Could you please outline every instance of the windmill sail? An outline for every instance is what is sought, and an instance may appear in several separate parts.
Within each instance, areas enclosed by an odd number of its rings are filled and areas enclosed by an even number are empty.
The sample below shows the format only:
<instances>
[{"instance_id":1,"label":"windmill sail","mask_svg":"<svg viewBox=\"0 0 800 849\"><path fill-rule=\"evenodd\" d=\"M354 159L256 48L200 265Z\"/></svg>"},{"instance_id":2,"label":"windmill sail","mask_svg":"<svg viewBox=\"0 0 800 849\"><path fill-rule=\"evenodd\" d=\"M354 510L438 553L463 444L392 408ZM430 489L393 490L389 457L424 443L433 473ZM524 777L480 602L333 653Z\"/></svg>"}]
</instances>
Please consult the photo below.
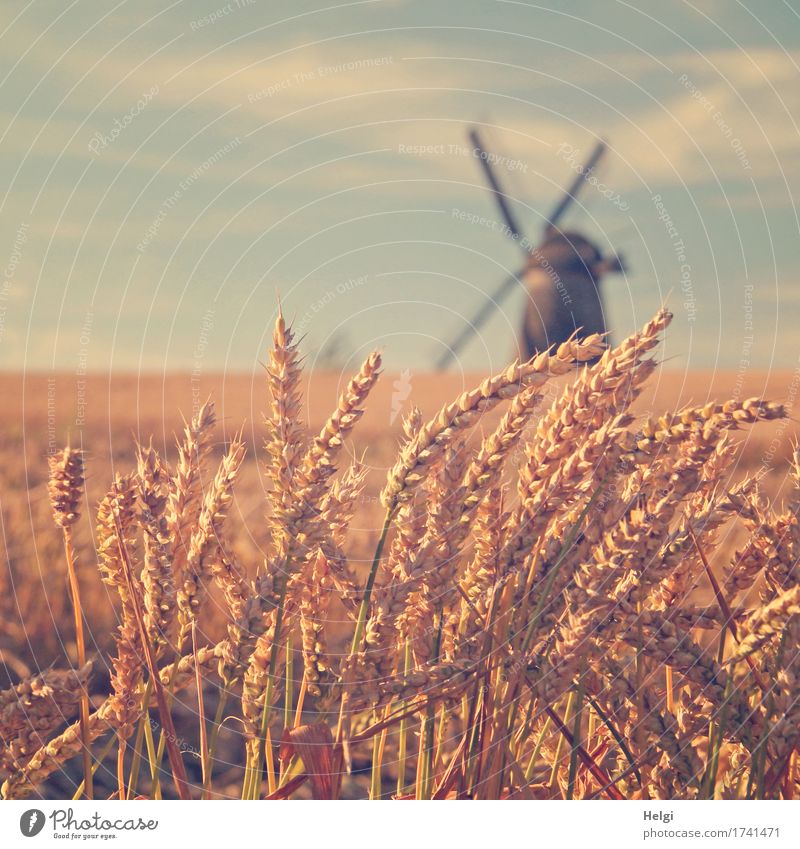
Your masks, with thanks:
<instances>
[{"instance_id":1,"label":"windmill sail","mask_svg":"<svg viewBox=\"0 0 800 849\"><path fill-rule=\"evenodd\" d=\"M519 282L519 277L515 275L507 278L492 294L488 300L474 315L467 325L450 344L438 360L436 366L438 370L445 370L475 334L514 290ZM525 246L531 244L523 235L492 165L476 127L469 130L469 140L477 154L481 165L503 219L508 228L509 234L529 253ZM602 139L597 144L576 178L566 190L548 219L548 230L555 227L576 198L583 184L596 167L608 147Z\"/></svg>"}]
</instances>

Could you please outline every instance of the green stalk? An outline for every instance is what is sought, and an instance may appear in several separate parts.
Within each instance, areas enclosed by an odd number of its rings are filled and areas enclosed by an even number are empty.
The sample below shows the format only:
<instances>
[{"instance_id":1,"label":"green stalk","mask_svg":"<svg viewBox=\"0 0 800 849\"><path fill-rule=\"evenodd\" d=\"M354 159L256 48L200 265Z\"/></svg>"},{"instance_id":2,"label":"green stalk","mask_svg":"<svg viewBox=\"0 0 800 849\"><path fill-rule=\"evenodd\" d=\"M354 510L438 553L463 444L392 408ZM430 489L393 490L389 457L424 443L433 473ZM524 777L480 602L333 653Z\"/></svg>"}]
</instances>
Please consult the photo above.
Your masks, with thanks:
<instances>
[{"instance_id":1,"label":"green stalk","mask_svg":"<svg viewBox=\"0 0 800 849\"><path fill-rule=\"evenodd\" d=\"M143 694L142 705L142 713L140 717L129 775L127 799L133 799L135 796L140 768L145 725L149 725L149 706L152 695L152 682L148 680Z\"/></svg>"},{"instance_id":2,"label":"green stalk","mask_svg":"<svg viewBox=\"0 0 800 849\"><path fill-rule=\"evenodd\" d=\"M525 771L525 778L528 783L533 779L533 773L535 765L539 757L543 743L548 733L551 723L551 718L548 716L545 721Z\"/></svg>"},{"instance_id":3,"label":"green stalk","mask_svg":"<svg viewBox=\"0 0 800 849\"><path fill-rule=\"evenodd\" d=\"M546 602L561 566L565 559L587 515L602 492L602 488L611 473L609 473L599 484L567 534L554 564L547 577L532 617L529 622L520 652L520 656L525 657L534 634ZM513 701L509 722L509 728L513 729L517 717L519 701L516 697L518 687L516 683L510 694Z\"/></svg>"},{"instance_id":4,"label":"green stalk","mask_svg":"<svg viewBox=\"0 0 800 849\"><path fill-rule=\"evenodd\" d=\"M475 787L479 782L482 763L482 739L486 718L486 703L485 694L488 690L490 677L489 664L496 621L497 595L495 591L492 596L486 618L483 647L483 658L485 658L486 668L476 679L465 733L469 733L470 737L464 771L464 785L469 796L474 795Z\"/></svg>"},{"instance_id":5,"label":"green stalk","mask_svg":"<svg viewBox=\"0 0 800 849\"><path fill-rule=\"evenodd\" d=\"M533 719L533 713L535 698L531 696L528 701L528 706L525 717L520 726L519 730L510 741L509 745L515 750L514 755L515 760L520 761L522 757L524 745L530 733Z\"/></svg>"},{"instance_id":6,"label":"green stalk","mask_svg":"<svg viewBox=\"0 0 800 849\"><path fill-rule=\"evenodd\" d=\"M733 674L733 669L727 681L723 696L723 704L719 723L711 723L710 732L706 798L713 800L715 796L716 784L721 747L724 740L724 733L727 722L732 688Z\"/></svg>"},{"instance_id":7,"label":"green stalk","mask_svg":"<svg viewBox=\"0 0 800 849\"><path fill-rule=\"evenodd\" d=\"M399 728L398 761L397 796L404 796L407 753L408 720L405 716L400 722ZM410 670L411 658L410 641L406 639L404 649L403 668L404 676L407 676Z\"/></svg>"},{"instance_id":8,"label":"green stalk","mask_svg":"<svg viewBox=\"0 0 800 849\"><path fill-rule=\"evenodd\" d=\"M370 794L369 798L372 800L380 800L382 791L381 772L381 734L376 734L373 739L371 771ZM378 718L376 713L374 716L376 722Z\"/></svg>"},{"instance_id":9,"label":"green stalk","mask_svg":"<svg viewBox=\"0 0 800 849\"><path fill-rule=\"evenodd\" d=\"M290 728L293 722L293 690L294 686L293 673L292 635L287 633L285 655L285 675L284 698L284 718L283 723L285 729ZM279 764L278 787L282 786L284 779L285 769L282 759Z\"/></svg>"},{"instance_id":10,"label":"green stalk","mask_svg":"<svg viewBox=\"0 0 800 849\"><path fill-rule=\"evenodd\" d=\"M164 750L161 748L157 751L152 729L148 715L144 728L145 739L151 776L151 798L156 799L161 799L160 772L160 765Z\"/></svg>"},{"instance_id":11,"label":"green stalk","mask_svg":"<svg viewBox=\"0 0 800 849\"><path fill-rule=\"evenodd\" d=\"M431 701L427 706L423 728L424 742L424 767L422 785L422 799L431 799L434 764L433 759L434 754L433 739L435 724L435 706ZM436 633L432 654L432 662L437 662L439 658L443 623L442 611L438 610L435 615Z\"/></svg>"},{"instance_id":12,"label":"green stalk","mask_svg":"<svg viewBox=\"0 0 800 849\"><path fill-rule=\"evenodd\" d=\"M381 533L374 554L359 610L351 644L350 655L351 659L358 651L364 634L371 597L381 560L383 550L394 515L395 504L387 509ZM340 745L349 733L350 713L348 706L349 695L347 675L343 681L343 690L340 704L338 725L336 735L336 743ZM336 780L336 792L338 793L338 784L341 780L339 775Z\"/></svg>"},{"instance_id":13,"label":"green stalk","mask_svg":"<svg viewBox=\"0 0 800 849\"><path fill-rule=\"evenodd\" d=\"M441 759L442 751L444 743L444 734L447 722L447 708L445 703L443 702L441 706L440 713L438 731L436 737L436 744L434 752L434 764L439 763Z\"/></svg>"},{"instance_id":14,"label":"green stalk","mask_svg":"<svg viewBox=\"0 0 800 849\"><path fill-rule=\"evenodd\" d=\"M577 774L578 756L578 750L581 744L580 738L584 690L583 679L581 675L576 688L575 709L573 727L573 734L568 777L567 800L572 800L574 797L575 783Z\"/></svg>"},{"instance_id":15,"label":"green stalk","mask_svg":"<svg viewBox=\"0 0 800 849\"><path fill-rule=\"evenodd\" d=\"M112 734L108 741L101 751L98 757L93 761L92 768L92 774L94 775L101 764L110 752L112 747L117 740L116 734ZM73 801L79 800L84 791L84 781L82 780L78 786L72 798Z\"/></svg>"},{"instance_id":16,"label":"green stalk","mask_svg":"<svg viewBox=\"0 0 800 849\"><path fill-rule=\"evenodd\" d=\"M365 626L373 589L380 564L383 550L394 515L394 507L387 509L381 534L377 543L359 611L351 647L351 654L355 654L359 650Z\"/></svg>"},{"instance_id":17,"label":"green stalk","mask_svg":"<svg viewBox=\"0 0 800 849\"><path fill-rule=\"evenodd\" d=\"M197 646L196 621L193 621L191 630L192 642L192 648L195 664L195 675L198 705L198 715L200 746L202 787L210 786L210 773L207 724L206 719L202 675L197 659L198 651Z\"/></svg>"},{"instance_id":18,"label":"green stalk","mask_svg":"<svg viewBox=\"0 0 800 849\"><path fill-rule=\"evenodd\" d=\"M284 616L286 595L288 580L288 563L281 585L276 615L275 629L271 649L266 692L262 711L260 732L254 748L251 754L253 762L249 766L245 779L247 781L249 771L249 786L243 790L243 799L257 800L262 780L267 730L268 730L277 664L280 648L280 639Z\"/></svg>"},{"instance_id":19,"label":"green stalk","mask_svg":"<svg viewBox=\"0 0 800 849\"><path fill-rule=\"evenodd\" d=\"M424 755L425 729L425 719L421 719L420 723L419 742L417 754L417 765L415 781L415 801L424 798L423 789L426 782L425 772L427 764L427 760Z\"/></svg>"},{"instance_id":20,"label":"green stalk","mask_svg":"<svg viewBox=\"0 0 800 849\"><path fill-rule=\"evenodd\" d=\"M141 761L141 750L144 739L144 719L140 718L138 725L134 746L134 752L132 759L129 775L127 794L126 798L129 800L135 798L136 786L138 783Z\"/></svg>"},{"instance_id":21,"label":"green stalk","mask_svg":"<svg viewBox=\"0 0 800 849\"><path fill-rule=\"evenodd\" d=\"M564 736L559 734L559 737L551 771L550 782L550 787L554 789L557 785L557 779L560 763L562 750L564 742ZM576 691L574 687L569 693L566 706L564 719L567 723L572 715L572 711L575 699Z\"/></svg>"},{"instance_id":22,"label":"green stalk","mask_svg":"<svg viewBox=\"0 0 800 849\"><path fill-rule=\"evenodd\" d=\"M152 792L153 798L161 798L161 767L166 747L166 737L164 727L161 728L159 739L158 749L154 756L152 750L152 731L148 720L145 732L148 744L148 755L150 759L151 771L151 776L154 783ZM181 626L175 651L175 664L181 659L183 650L189 631L188 626ZM176 674L173 674L166 694L167 709L171 710L174 700ZM153 683L148 680L148 687L152 693Z\"/></svg>"},{"instance_id":23,"label":"green stalk","mask_svg":"<svg viewBox=\"0 0 800 849\"><path fill-rule=\"evenodd\" d=\"M750 781L748 785L748 798L752 789L752 784L755 783L755 799L763 799L765 791L767 748L771 728L767 728L763 736L755 746L755 750L751 755L752 763ZM766 700L765 719L765 725L769 724L769 719L772 715L774 707L774 687L770 687ZM785 647L786 631L783 632L775 658L775 669L780 668ZM752 775L755 770L755 781Z\"/></svg>"},{"instance_id":24,"label":"green stalk","mask_svg":"<svg viewBox=\"0 0 800 849\"><path fill-rule=\"evenodd\" d=\"M161 766L166 748L166 739L165 730L161 727L157 751L153 752L154 744L151 725L148 718L145 729L145 733L151 769L151 775L153 782L153 789L152 794L154 798L161 798ZM174 674L166 695L168 708L171 709L174 701L175 685L175 677ZM150 680L147 684L152 686Z\"/></svg>"},{"instance_id":25,"label":"green stalk","mask_svg":"<svg viewBox=\"0 0 800 849\"><path fill-rule=\"evenodd\" d=\"M246 745L246 758L241 797L242 800L249 800L251 796L251 790L254 766L253 765L254 755L253 753L254 743L249 741Z\"/></svg>"},{"instance_id":26,"label":"green stalk","mask_svg":"<svg viewBox=\"0 0 800 849\"><path fill-rule=\"evenodd\" d=\"M84 668L86 663L85 639L83 623L83 613L80 595L80 589L77 575L71 525L62 525L63 539L74 618L76 649L79 668ZM82 754L84 781L83 782L85 799L90 800L94 798L93 787L93 775L91 745L88 727L89 721L89 695L88 689L82 692L79 704L79 725L82 744Z\"/></svg>"},{"instance_id":27,"label":"green stalk","mask_svg":"<svg viewBox=\"0 0 800 849\"><path fill-rule=\"evenodd\" d=\"M293 676L293 665L292 642L291 633L286 638L286 651L285 672L286 684L284 702L284 728L291 728L293 721L293 689L294 685Z\"/></svg>"},{"instance_id":28,"label":"green stalk","mask_svg":"<svg viewBox=\"0 0 800 849\"><path fill-rule=\"evenodd\" d=\"M587 699L593 710L609 731L625 756L633 773L636 778L640 788L642 787L642 776L636 764L634 757L625 740L609 718L597 702L591 695L587 694Z\"/></svg>"},{"instance_id":29,"label":"green stalk","mask_svg":"<svg viewBox=\"0 0 800 849\"><path fill-rule=\"evenodd\" d=\"M423 747L423 751L422 776L420 784L421 792L420 798L426 800L430 799L431 793L431 779L433 747L433 733L435 722L435 713L432 705L428 705L426 709L426 714L423 721L422 734L424 742Z\"/></svg>"},{"instance_id":30,"label":"green stalk","mask_svg":"<svg viewBox=\"0 0 800 849\"><path fill-rule=\"evenodd\" d=\"M728 708L730 701L732 684L735 668L735 664L730 670L723 696L723 703L719 723L715 722L713 718L709 723L708 755L706 773L701 784L707 799L713 799L715 794L717 774L721 747L724 741L724 731L727 719ZM723 663L727 631L724 625L720 634L717 658L718 665Z\"/></svg>"},{"instance_id":31,"label":"green stalk","mask_svg":"<svg viewBox=\"0 0 800 849\"><path fill-rule=\"evenodd\" d=\"M231 683L227 677L223 679L223 685L221 693L219 697L214 719L209 742L209 768L206 785L204 784L202 799L208 799L211 787L211 780L217 745L221 725Z\"/></svg>"},{"instance_id":32,"label":"green stalk","mask_svg":"<svg viewBox=\"0 0 800 849\"><path fill-rule=\"evenodd\" d=\"M481 743L481 734L484 718L485 703L483 697L483 689L477 681L470 708L470 717L467 724L465 733L470 735L467 758L465 763L464 782L468 796L472 794L474 790L476 776L474 774L479 765L481 753L480 749Z\"/></svg>"}]
</instances>

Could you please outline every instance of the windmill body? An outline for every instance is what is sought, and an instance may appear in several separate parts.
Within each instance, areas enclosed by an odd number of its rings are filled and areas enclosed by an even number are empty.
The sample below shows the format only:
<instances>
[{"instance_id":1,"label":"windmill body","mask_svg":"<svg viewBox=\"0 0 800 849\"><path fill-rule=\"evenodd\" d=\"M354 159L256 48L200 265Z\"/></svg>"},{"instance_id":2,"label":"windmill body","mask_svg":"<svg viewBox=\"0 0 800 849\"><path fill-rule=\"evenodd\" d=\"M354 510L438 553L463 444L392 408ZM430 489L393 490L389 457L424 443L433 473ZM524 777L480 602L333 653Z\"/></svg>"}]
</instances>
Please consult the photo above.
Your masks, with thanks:
<instances>
[{"instance_id":1,"label":"windmill body","mask_svg":"<svg viewBox=\"0 0 800 849\"><path fill-rule=\"evenodd\" d=\"M565 341L577 333L579 338L595 333L606 333L606 325L600 283L605 274L625 271L622 259L616 255L605 257L595 244L579 233L559 230L558 223L596 167L606 150L606 143L600 140L548 218L543 239L537 246L524 237L512 210L509 197L502 188L477 131L473 127L468 136L482 168L508 234L525 250L526 264L521 272L506 279L447 347L437 361L437 369L445 369L506 298L522 284L526 292L526 303L518 345L520 355L527 358Z\"/></svg>"},{"instance_id":2,"label":"windmill body","mask_svg":"<svg viewBox=\"0 0 800 849\"><path fill-rule=\"evenodd\" d=\"M585 237L575 232L561 232L551 227L543 241L530 255L528 263L521 276L526 292L525 308L519 343L521 354L527 358L554 345L564 342L577 332L579 336L607 332L600 284L605 273L623 271L622 262L618 256L604 257L597 246Z\"/></svg>"}]
</instances>

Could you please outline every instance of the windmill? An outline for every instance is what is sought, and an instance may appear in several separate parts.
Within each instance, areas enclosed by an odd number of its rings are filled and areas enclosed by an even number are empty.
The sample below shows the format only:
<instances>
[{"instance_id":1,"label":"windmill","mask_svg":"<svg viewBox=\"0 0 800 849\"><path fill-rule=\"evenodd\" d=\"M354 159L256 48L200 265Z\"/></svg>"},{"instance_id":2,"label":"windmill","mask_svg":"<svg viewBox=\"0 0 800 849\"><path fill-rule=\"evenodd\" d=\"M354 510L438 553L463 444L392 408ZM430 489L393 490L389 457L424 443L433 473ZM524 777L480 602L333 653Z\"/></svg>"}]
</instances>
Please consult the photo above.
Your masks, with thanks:
<instances>
[{"instance_id":1,"label":"windmill","mask_svg":"<svg viewBox=\"0 0 800 849\"><path fill-rule=\"evenodd\" d=\"M523 235L477 131L474 127L469 132L469 140L481 165L506 227L507 234L517 242L524 251L526 264L520 272L507 278L473 317L471 321L456 337L436 363L438 370L444 370L505 299L522 283L526 288L528 296L519 345L528 357L555 344L563 342L577 331L582 334L605 333L604 311L598 283L606 273L624 271L622 260L617 256L604 257L597 246L579 233L560 230L559 223L583 185L595 169L606 151L606 142L599 141L571 184L548 217L542 241L536 247Z\"/></svg>"}]
</instances>

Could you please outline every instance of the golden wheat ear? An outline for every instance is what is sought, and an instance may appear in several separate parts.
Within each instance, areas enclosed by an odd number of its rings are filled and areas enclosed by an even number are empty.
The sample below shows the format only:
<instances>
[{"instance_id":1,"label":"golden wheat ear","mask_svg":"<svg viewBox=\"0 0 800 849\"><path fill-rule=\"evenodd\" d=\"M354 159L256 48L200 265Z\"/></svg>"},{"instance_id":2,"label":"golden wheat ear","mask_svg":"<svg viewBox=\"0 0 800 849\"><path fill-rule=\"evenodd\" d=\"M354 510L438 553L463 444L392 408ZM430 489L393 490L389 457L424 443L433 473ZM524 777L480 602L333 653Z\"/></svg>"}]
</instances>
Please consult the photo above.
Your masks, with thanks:
<instances>
[{"instance_id":1,"label":"golden wheat ear","mask_svg":"<svg viewBox=\"0 0 800 849\"><path fill-rule=\"evenodd\" d=\"M340 475L338 466L380 374L379 355L368 356L315 437L304 426L301 357L292 331L279 310L266 370L270 398L266 424L267 528L259 527L265 545L264 565L248 563L228 520L246 454L241 433L233 437L212 477L204 472L215 415L208 402L185 424L172 473L149 443L136 446L136 473L116 476L98 507L96 545L101 578L120 597L110 696L89 713L86 664L27 677L0 695L0 778L5 799L45 793L62 784L45 784L57 769L84 780L76 795L93 793L92 776L117 743L117 793L119 798L228 795L235 771L243 772L242 799L286 798L305 792L325 800L351 793L386 799L388 780L400 799L609 798L792 798L799 793L797 752L800 714L799 494L776 506L772 476L760 472L740 480L735 430L786 419L786 408L758 398L711 401L638 421L631 406L657 367L654 351L671 317L664 308L640 330L608 350L600 337L578 338L508 368L445 405L427 422L415 407L404 419L399 447L385 463L381 451L395 436L372 440L369 455L389 470L381 495L386 515L377 527L368 504L377 501L362 458ZM81 591L92 577L79 573L76 546L84 488L83 454L68 447L50 458L49 505L65 548L80 659L83 651ZM191 788L175 729L198 741L202 785ZM242 756L228 759L231 723L244 726ZM795 443L788 471L800 491L800 449ZM565 383L538 412L551 380L560 376ZM174 783L162 790L164 753L168 756ZM152 734L152 708L157 708L162 734ZM181 633L172 641L170 625L177 618ZM193 686L189 705L176 694ZM79 717L59 733L59 719Z\"/></svg>"},{"instance_id":2,"label":"golden wheat ear","mask_svg":"<svg viewBox=\"0 0 800 849\"><path fill-rule=\"evenodd\" d=\"M61 528L73 610L77 659L80 667L86 666L86 655L81 595L72 530L79 517L80 503L83 497L84 477L83 452L68 447L49 457L50 472L49 493L55 522ZM84 781L84 793L87 799L93 798L92 764L91 743L89 732L89 697L86 691L80 701L80 722L83 751Z\"/></svg>"},{"instance_id":3,"label":"golden wheat ear","mask_svg":"<svg viewBox=\"0 0 800 849\"><path fill-rule=\"evenodd\" d=\"M182 438L177 440L178 457L170 484L166 513L168 536L172 543L173 566L178 583L185 563L185 557L193 527L196 523L199 513L205 461L210 451L216 419L213 401L207 400L196 412L189 423L185 423Z\"/></svg>"}]
</instances>

